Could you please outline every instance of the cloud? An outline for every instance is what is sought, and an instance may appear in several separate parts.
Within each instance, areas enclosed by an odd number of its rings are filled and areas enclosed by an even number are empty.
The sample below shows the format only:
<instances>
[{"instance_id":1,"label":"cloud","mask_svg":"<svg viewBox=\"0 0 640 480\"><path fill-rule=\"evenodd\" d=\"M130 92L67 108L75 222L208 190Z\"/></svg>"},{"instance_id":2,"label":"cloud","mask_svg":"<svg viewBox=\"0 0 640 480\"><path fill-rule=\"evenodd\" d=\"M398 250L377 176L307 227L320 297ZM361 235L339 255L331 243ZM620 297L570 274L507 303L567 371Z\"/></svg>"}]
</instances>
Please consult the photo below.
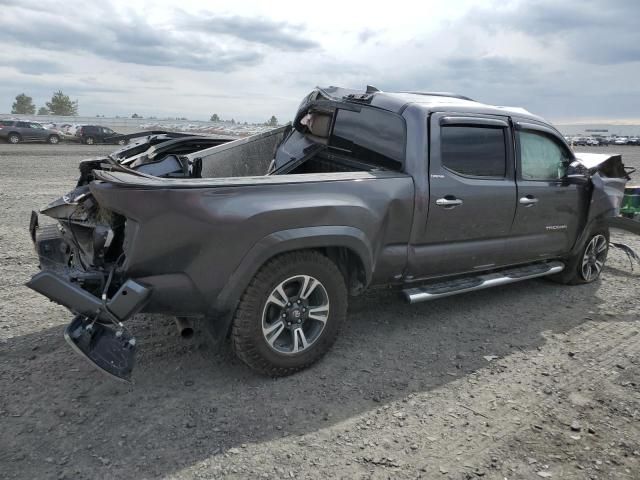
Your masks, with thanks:
<instances>
[{"instance_id":1,"label":"cloud","mask_svg":"<svg viewBox=\"0 0 640 480\"><path fill-rule=\"evenodd\" d=\"M34 9L28 2L5 7L0 28L0 40L4 43L15 43L44 50L88 53L112 61L152 66L166 66L193 70L212 71L227 71L259 63L265 57L261 51L241 45L226 44L220 40L219 35L185 32L169 27L151 24L146 18L130 12L126 15L116 15L103 6L85 13L81 18L75 17L71 5L62 13L51 11L45 12Z\"/></svg>"},{"instance_id":2,"label":"cloud","mask_svg":"<svg viewBox=\"0 0 640 480\"><path fill-rule=\"evenodd\" d=\"M358 38L360 42L365 43L367 42L378 35L378 32L372 29L366 28L365 28L358 33Z\"/></svg>"},{"instance_id":3,"label":"cloud","mask_svg":"<svg viewBox=\"0 0 640 480\"><path fill-rule=\"evenodd\" d=\"M566 48L576 60L591 64L606 65L640 61L640 30L637 25L640 14L640 3L636 0L621 0L610 2L595 0L565 0L561 2L554 0L532 0L524 4L517 4L516 7L497 9L475 8L466 16L464 21L494 34L503 31L513 31L521 33L535 40L551 42Z\"/></svg>"},{"instance_id":4,"label":"cloud","mask_svg":"<svg viewBox=\"0 0 640 480\"><path fill-rule=\"evenodd\" d=\"M637 118L640 107L640 71L640 30L637 26L640 4L635 0L606 1L602 0L484 0L469 9L468 3L454 2L441 10L426 2L411 5L412 15L407 15L401 0L393 10L367 9L343 2L338 16L332 8L303 11L293 0L283 1L276 7L260 2L217 2L213 4L191 0L176 3L169 0L104 0L97 3L66 0L64 11L39 0L0 0L3 6L0 22L0 77L0 93L6 100L23 91L40 103L59 88L80 101L82 114L123 114L135 107L137 113L208 118L213 111L227 118L263 121L273 115L288 119L302 97L316 85L338 85L362 90L368 83L387 91L411 90L454 91L487 103L522 106L553 120L590 117Z\"/></svg>"},{"instance_id":5,"label":"cloud","mask_svg":"<svg viewBox=\"0 0 640 480\"><path fill-rule=\"evenodd\" d=\"M190 15L183 12L177 22L179 27L188 31L197 31L208 34L221 34L248 42L291 51L304 51L320 47L318 43L306 37L306 33L303 27L290 24L286 22L278 21L262 18L251 18L236 16L221 16L204 13L197 15Z\"/></svg>"},{"instance_id":6,"label":"cloud","mask_svg":"<svg viewBox=\"0 0 640 480\"><path fill-rule=\"evenodd\" d=\"M31 75L55 74L65 72L66 68L60 63L44 59L16 59L11 62L11 66L21 73Z\"/></svg>"}]
</instances>

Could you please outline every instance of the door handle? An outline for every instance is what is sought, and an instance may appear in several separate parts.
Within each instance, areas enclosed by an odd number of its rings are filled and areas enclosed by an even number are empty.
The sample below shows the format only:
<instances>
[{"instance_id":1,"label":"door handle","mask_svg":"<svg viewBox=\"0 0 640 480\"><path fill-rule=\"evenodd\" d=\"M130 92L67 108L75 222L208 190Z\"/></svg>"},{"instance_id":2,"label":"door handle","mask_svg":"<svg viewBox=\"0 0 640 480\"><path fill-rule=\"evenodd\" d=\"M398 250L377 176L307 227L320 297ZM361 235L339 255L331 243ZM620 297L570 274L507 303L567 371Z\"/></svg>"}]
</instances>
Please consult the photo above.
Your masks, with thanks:
<instances>
[{"instance_id":1,"label":"door handle","mask_svg":"<svg viewBox=\"0 0 640 480\"><path fill-rule=\"evenodd\" d=\"M458 206L463 204L463 201L459 199L452 198L448 198L444 197L446 198L440 198L436 200L436 205L440 206L449 207L453 207Z\"/></svg>"},{"instance_id":2,"label":"door handle","mask_svg":"<svg viewBox=\"0 0 640 480\"><path fill-rule=\"evenodd\" d=\"M538 199L530 195L528 195L521 198L520 198L519 202L527 207L529 207L533 206L538 203Z\"/></svg>"}]
</instances>

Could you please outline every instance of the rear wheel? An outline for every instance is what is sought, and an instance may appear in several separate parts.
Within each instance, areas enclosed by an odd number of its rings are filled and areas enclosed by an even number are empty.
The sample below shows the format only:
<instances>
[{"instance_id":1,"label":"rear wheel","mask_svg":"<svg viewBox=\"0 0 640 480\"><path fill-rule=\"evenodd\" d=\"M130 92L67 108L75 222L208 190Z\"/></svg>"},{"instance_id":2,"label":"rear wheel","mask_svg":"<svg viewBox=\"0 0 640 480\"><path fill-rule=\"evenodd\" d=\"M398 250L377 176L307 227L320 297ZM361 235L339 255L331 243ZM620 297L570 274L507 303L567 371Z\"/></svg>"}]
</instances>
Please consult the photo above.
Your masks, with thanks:
<instances>
[{"instance_id":1,"label":"rear wheel","mask_svg":"<svg viewBox=\"0 0 640 480\"><path fill-rule=\"evenodd\" d=\"M125 145L129 142L125 139L121 139L119 140L118 140L117 144L120 145Z\"/></svg>"},{"instance_id":2,"label":"rear wheel","mask_svg":"<svg viewBox=\"0 0 640 480\"><path fill-rule=\"evenodd\" d=\"M14 144L16 144L20 142L21 140L21 138L19 134L15 133L10 133L8 137L8 139L9 143Z\"/></svg>"},{"instance_id":3,"label":"rear wheel","mask_svg":"<svg viewBox=\"0 0 640 480\"><path fill-rule=\"evenodd\" d=\"M93 145L95 142L94 138L90 136L88 137L86 137L84 141L86 145Z\"/></svg>"},{"instance_id":4,"label":"rear wheel","mask_svg":"<svg viewBox=\"0 0 640 480\"><path fill-rule=\"evenodd\" d=\"M235 313L232 330L232 341L233 349L241 360L256 371L273 376L284 376L305 368L320 359L332 346L346 317L347 301L347 290L343 276L335 264L325 256L316 251L301 251L281 255L271 260L263 266L248 286Z\"/></svg>"},{"instance_id":5,"label":"rear wheel","mask_svg":"<svg viewBox=\"0 0 640 480\"><path fill-rule=\"evenodd\" d=\"M50 135L47 140L49 144L58 144L60 140L58 136L56 135Z\"/></svg>"}]
</instances>

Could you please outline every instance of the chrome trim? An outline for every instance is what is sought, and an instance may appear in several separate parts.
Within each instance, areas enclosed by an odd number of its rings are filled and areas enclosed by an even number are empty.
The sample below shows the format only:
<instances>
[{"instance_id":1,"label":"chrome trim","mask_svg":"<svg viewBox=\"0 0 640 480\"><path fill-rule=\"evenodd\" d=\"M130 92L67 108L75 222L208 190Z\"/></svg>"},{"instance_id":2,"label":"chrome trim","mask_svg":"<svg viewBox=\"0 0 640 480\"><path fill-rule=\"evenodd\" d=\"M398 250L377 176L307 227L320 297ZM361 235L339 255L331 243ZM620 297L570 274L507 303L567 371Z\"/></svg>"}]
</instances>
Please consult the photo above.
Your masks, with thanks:
<instances>
[{"instance_id":1,"label":"chrome trim","mask_svg":"<svg viewBox=\"0 0 640 480\"><path fill-rule=\"evenodd\" d=\"M514 277L509 276L499 272L473 277L481 280L480 284L471 287L440 293L429 293L423 290L426 287L419 287L402 290L409 303L415 303L442 298L462 293L518 282L524 280L545 276L558 273L564 270L565 266L562 262L557 261L547 262L548 270L541 272L536 272L529 275Z\"/></svg>"}]
</instances>

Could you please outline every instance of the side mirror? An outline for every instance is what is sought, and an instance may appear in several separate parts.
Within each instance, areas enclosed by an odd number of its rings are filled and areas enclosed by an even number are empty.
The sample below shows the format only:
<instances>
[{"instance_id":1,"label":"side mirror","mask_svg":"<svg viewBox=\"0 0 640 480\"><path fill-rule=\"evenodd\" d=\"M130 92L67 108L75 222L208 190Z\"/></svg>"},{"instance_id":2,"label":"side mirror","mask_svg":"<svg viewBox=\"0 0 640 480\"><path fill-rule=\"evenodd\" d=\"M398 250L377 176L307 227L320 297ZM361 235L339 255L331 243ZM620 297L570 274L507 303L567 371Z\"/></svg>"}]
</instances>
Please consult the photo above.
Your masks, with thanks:
<instances>
[{"instance_id":1,"label":"side mirror","mask_svg":"<svg viewBox=\"0 0 640 480\"><path fill-rule=\"evenodd\" d=\"M570 163L566 168L565 178L569 180L575 180L573 181L579 180L584 181L589 179L589 173L587 168L578 161L573 161L575 162Z\"/></svg>"}]
</instances>

